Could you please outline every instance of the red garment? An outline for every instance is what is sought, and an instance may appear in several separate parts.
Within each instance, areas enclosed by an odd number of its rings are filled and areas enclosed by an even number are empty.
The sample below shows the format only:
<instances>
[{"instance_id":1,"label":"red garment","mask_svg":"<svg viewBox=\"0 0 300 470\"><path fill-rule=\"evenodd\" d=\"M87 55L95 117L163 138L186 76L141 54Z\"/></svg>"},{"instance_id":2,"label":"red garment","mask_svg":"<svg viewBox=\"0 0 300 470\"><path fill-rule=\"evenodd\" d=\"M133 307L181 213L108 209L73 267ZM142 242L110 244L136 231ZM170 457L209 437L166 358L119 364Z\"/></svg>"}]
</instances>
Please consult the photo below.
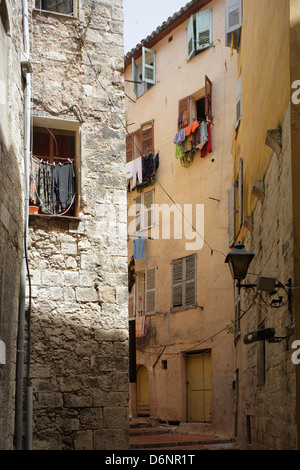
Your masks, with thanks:
<instances>
[{"instance_id":1,"label":"red garment","mask_svg":"<svg viewBox=\"0 0 300 470\"><path fill-rule=\"evenodd\" d=\"M212 152L212 148L211 133L211 124L209 123L207 127L208 131L208 141L206 145L207 149L207 152L210 153Z\"/></svg>"}]
</instances>

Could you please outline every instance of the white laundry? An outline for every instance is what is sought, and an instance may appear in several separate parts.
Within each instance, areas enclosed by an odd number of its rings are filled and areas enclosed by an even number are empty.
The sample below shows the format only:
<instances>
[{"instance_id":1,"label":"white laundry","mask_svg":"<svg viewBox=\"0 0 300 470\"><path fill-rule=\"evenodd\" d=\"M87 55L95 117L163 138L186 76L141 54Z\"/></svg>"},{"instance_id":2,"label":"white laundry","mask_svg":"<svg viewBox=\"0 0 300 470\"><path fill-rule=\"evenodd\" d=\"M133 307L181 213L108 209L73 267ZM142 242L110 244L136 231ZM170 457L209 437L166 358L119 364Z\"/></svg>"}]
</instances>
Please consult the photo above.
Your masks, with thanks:
<instances>
[{"instance_id":1,"label":"white laundry","mask_svg":"<svg viewBox=\"0 0 300 470\"><path fill-rule=\"evenodd\" d=\"M143 180L142 175L142 157L140 157L130 162L126 163L126 175L127 179L133 179L133 187L135 187L137 182L137 177L140 184L141 184Z\"/></svg>"}]
</instances>

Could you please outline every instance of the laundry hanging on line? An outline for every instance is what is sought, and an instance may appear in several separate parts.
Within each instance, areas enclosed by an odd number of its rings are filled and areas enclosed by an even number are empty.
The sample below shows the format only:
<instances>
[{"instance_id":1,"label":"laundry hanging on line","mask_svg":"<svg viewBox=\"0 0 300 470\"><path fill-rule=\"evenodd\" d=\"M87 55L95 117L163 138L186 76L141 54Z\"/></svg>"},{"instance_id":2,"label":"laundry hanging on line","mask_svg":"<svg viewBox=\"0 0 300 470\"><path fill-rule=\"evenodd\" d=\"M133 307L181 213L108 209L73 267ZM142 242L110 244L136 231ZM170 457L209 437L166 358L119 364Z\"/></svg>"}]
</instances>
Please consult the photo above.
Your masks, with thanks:
<instances>
[{"instance_id":1,"label":"laundry hanging on line","mask_svg":"<svg viewBox=\"0 0 300 470\"><path fill-rule=\"evenodd\" d=\"M155 182L156 178L156 173L159 166L159 153L155 155L151 153L146 156L142 156L136 159L126 163L126 177L129 182L128 185L128 190L133 190L140 187L146 187L151 185Z\"/></svg>"}]
</instances>

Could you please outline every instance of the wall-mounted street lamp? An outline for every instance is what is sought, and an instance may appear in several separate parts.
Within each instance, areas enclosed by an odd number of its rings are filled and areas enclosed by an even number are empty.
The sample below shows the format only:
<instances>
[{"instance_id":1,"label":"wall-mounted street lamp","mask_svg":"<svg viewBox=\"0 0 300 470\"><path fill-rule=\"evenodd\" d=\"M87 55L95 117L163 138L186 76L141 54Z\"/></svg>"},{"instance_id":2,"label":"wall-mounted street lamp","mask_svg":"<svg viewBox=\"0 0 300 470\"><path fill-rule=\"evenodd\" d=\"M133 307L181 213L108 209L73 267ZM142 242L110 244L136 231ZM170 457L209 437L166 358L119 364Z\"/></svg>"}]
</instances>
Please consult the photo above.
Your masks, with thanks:
<instances>
[{"instance_id":1,"label":"wall-mounted street lamp","mask_svg":"<svg viewBox=\"0 0 300 470\"><path fill-rule=\"evenodd\" d=\"M247 275L248 270L249 266L255 255L255 254L251 252L247 252L244 245L239 241L235 246L233 251L229 252L227 256L225 261L229 266L233 279L238 281L238 286L240 286L240 281L244 279Z\"/></svg>"}]
</instances>

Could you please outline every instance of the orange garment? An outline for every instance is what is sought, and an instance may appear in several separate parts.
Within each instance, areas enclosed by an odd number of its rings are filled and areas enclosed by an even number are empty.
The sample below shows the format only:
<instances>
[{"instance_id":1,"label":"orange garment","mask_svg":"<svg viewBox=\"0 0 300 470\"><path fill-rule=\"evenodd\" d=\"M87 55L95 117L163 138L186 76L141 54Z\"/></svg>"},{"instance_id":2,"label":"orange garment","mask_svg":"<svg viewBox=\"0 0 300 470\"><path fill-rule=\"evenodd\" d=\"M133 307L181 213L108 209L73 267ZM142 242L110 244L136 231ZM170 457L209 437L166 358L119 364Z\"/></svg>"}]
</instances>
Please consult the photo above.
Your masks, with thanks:
<instances>
[{"instance_id":1,"label":"orange garment","mask_svg":"<svg viewBox=\"0 0 300 470\"><path fill-rule=\"evenodd\" d=\"M186 132L186 136L189 136L191 133L191 125L187 126L185 130Z\"/></svg>"},{"instance_id":2,"label":"orange garment","mask_svg":"<svg viewBox=\"0 0 300 470\"><path fill-rule=\"evenodd\" d=\"M194 133L200 125L198 121L197 120L195 121L191 124L191 132Z\"/></svg>"}]
</instances>

